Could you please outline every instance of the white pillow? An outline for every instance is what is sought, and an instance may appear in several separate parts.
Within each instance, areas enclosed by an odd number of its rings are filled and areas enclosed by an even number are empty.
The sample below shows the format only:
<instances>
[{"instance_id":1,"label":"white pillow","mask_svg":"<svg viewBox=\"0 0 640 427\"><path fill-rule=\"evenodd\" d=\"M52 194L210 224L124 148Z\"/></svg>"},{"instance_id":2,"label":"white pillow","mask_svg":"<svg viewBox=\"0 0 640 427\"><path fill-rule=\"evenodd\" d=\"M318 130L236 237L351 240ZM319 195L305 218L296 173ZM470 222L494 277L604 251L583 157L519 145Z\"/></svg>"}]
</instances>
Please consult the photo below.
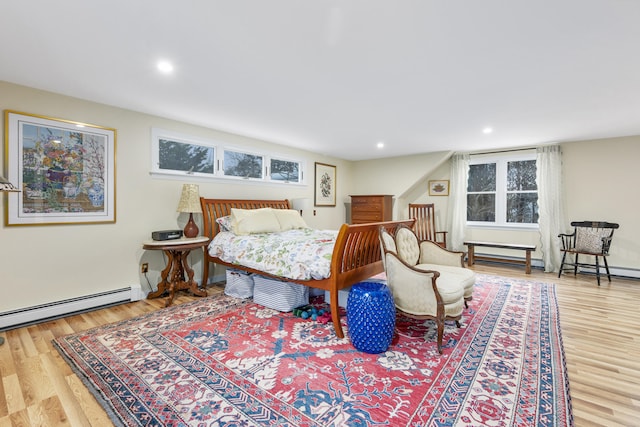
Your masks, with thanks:
<instances>
[{"instance_id":1,"label":"white pillow","mask_svg":"<svg viewBox=\"0 0 640 427\"><path fill-rule=\"evenodd\" d=\"M285 231L293 229L308 228L306 223L297 210L289 209L290 210L280 209L274 209L273 211L277 218L280 224L281 231Z\"/></svg>"},{"instance_id":2,"label":"white pillow","mask_svg":"<svg viewBox=\"0 0 640 427\"><path fill-rule=\"evenodd\" d=\"M250 210L231 208L232 230L236 235L243 235L263 233L276 232L280 231L280 224L272 209L270 208L263 208Z\"/></svg>"},{"instance_id":3,"label":"white pillow","mask_svg":"<svg viewBox=\"0 0 640 427\"><path fill-rule=\"evenodd\" d=\"M231 220L231 228L235 227L236 223L242 219L249 215L249 214L252 210L243 209L235 208L231 208L231 212L230 216Z\"/></svg>"}]
</instances>

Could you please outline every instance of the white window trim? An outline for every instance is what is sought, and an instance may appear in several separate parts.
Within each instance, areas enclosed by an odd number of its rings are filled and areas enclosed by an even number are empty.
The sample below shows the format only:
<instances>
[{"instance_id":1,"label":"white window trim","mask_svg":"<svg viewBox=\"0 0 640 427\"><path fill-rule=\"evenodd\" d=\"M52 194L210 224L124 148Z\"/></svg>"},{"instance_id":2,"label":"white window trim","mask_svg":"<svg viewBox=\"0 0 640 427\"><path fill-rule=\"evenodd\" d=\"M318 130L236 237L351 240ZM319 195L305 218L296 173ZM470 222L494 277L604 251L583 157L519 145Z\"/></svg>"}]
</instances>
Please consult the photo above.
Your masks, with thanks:
<instances>
[{"instance_id":1,"label":"white window trim","mask_svg":"<svg viewBox=\"0 0 640 427\"><path fill-rule=\"evenodd\" d=\"M235 145L227 145L220 141L206 139L173 131L152 127L151 160L150 175L154 177L178 178L188 176L202 182L217 181L257 184L269 184L279 186L307 186L307 161L293 156L256 150L252 148ZM214 148L214 174L161 169L159 167L159 139L171 139L181 142ZM263 165L262 178L248 178L224 175L223 164L225 150L234 151L259 156L263 158ZM270 179L270 169L271 159L295 162L299 163L300 173L300 182L275 180Z\"/></svg>"},{"instance_id":2,"label":"white window trim","mask_svg":"<svg viewBox=\"0 0 640 427\"><path fill-rule=\"evenodd\" d=\"M206 178L211 178L215 176L216 172L216 159L219 149L215 142L201 138L157 128L152 128L151 161L151 175L158 175L189 176L194 176ZM214 149L214 175L210 174L194 172L160 169L159 166L159 143L160 139L170 139L189 144L211 147Z\"/></svg>"},{"instance_id":3,"label":"white window trim","mask_svg":"<svg viewBox=\"0 0 640 427\"><path fill-rule=\"evenodd\" d=\"M522 152L518 153L491 154L474 156L470 159L469 165L492 163L496 163L496 222L474 221L467 221L467 226L471 228L494 229L526 230L535 231L539 230L539 224L527 223L510 223L506 222L506 198L507 192L506 187L507 163L511 161L519 161L536 160L537 157L535 152Z\"/></svg>"}]
</instances>

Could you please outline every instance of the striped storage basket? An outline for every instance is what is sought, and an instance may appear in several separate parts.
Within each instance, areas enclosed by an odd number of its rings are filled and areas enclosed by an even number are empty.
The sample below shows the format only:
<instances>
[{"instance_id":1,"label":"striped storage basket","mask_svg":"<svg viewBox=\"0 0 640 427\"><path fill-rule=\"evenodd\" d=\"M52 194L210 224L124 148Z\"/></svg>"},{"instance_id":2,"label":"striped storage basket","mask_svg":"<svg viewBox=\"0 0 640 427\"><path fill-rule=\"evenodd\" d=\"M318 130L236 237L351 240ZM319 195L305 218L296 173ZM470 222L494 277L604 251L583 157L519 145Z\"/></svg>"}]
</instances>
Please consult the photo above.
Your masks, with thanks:
<instances>
[{"instance_id":1,"label":"striped storage basket","mask_svg":"<svg viewBox=\"0 0 640 427\"><path fill-rule=\"evenodd\" d=\"M227 295L238 298L251 298L254 293L254 284L253 275L247 272L231 268L227 268L226 273L226 284L224 293Z\"/></svg>"},{"instance_id":2,"label":"striped storage basket","mask_svg":"<svg viewBox=\"0 0 640 427\"><path fill-rule=\"evenodd\" d=\"M263 306L283 312L289 312L296 308L309 303L309 288L303 285L278 280L257 275L254 275L254 302Z\"/></svg>"}]
</instances>

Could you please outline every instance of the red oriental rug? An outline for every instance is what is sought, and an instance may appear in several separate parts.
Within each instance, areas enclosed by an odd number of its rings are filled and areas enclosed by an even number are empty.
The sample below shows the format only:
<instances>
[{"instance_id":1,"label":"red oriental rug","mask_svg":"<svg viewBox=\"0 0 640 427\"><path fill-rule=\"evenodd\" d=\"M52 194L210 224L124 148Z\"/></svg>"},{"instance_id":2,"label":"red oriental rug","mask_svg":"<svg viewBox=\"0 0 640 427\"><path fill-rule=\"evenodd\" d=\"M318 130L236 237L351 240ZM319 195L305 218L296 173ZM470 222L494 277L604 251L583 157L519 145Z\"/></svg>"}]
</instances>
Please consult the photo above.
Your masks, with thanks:
<instances>
[{"instance_id":1,"label":"red oriental rug","mask_svg":"<svg viewBox=\"0 0 640 427\"><path fill-rule=\"evenodd\" d=\"M417 321L398 316L394 340L387 352L375 356L357 351L347 339L337 339L331 323L325 325L226 296L211 297L168 308L133 319L56 339L54 344L110 414L116 425L175 426L566 426L573 423L554 284L479 275L473 300L465 311L460 330L452 323L446 325L443 356L437 353L434 323Z\"/></svg>"}]
</instances>

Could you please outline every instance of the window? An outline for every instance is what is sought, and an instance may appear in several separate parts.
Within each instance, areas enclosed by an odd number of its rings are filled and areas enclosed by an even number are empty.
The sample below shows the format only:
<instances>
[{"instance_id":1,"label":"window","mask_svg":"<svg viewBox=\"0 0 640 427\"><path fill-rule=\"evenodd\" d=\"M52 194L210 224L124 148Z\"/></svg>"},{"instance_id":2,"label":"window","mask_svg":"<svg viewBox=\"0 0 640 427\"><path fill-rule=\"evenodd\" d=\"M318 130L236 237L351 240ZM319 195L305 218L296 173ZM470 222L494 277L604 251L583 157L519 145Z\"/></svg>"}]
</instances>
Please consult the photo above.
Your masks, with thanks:
<instances>
[{"instance_id":1,"label":"window","mask_svg":"<svg viewBox=\"0 0 640 427\"><path fill-rule=\"evenodd\" d=\"M519 155L483 157L471 161L469 172L467 192L467 220L470 225L525 226L535 226L538 221L538 214L535 154L521 154Z\"/></svg>"},{"instance_id":2,"label":"window","mask_svg":"<svg viewBox=\"0 0 640 427\"><path fill-rule=\"evenodd\" d=\"M190 172L197 172L209 174L214 174L214 165L213 161L215 151L214 147L209 147L161 138L159 142L158 152L159 156L158 167L162 170L168 170Z\"/></svg>"},{"instance_id":3,"label":"window","mask_svg":"<svg viewBox=\"0 0 640 427\"><path fill-rule=\"evenodd\" d=\"M272 158L270 164L270 179L274 181L291 182L301 182L301 171L300 162L288 160L283 160Z\"/></svg>"},{"instance_id":4,"label":"window","mask_svg":"<svg viewBox=\"0 0 640 427\"><path fill-rule=\"evenodd\" d=\"M243 179L255 182L270 182L283 185L290 184L304 185L304 171L306 162L281 156L246 150L241 147L224 147L218 142L179 134L174 132L152 128L152 165L151 172L155 174L182 176L186 174L206 178L229 179Z\"/></svg>"},{"instance_id":5,"label":"window","mask_svg":"<svg viewBox=\"0 0 640 427\"><path fill-rule=\"evenodd\" d=\"M215 145L209 141L179 134L154 128L152 131L152 172L173 175L181 175L188 174L196 176L214 176L216 172L215 169L215 161L217 153Z\"/></svg>"},{"instance_id":6,"label":"window","mask_svg":"<svg viewBox=\"0 0 640 427\"><path fill-rule=\"evenodd\" d=\"M263 179L263 167L264 161L263 156L249 153L225 149L224 152L223 175L228 176L239 177L247 179Z\"/></svg>"}]
</instances>

